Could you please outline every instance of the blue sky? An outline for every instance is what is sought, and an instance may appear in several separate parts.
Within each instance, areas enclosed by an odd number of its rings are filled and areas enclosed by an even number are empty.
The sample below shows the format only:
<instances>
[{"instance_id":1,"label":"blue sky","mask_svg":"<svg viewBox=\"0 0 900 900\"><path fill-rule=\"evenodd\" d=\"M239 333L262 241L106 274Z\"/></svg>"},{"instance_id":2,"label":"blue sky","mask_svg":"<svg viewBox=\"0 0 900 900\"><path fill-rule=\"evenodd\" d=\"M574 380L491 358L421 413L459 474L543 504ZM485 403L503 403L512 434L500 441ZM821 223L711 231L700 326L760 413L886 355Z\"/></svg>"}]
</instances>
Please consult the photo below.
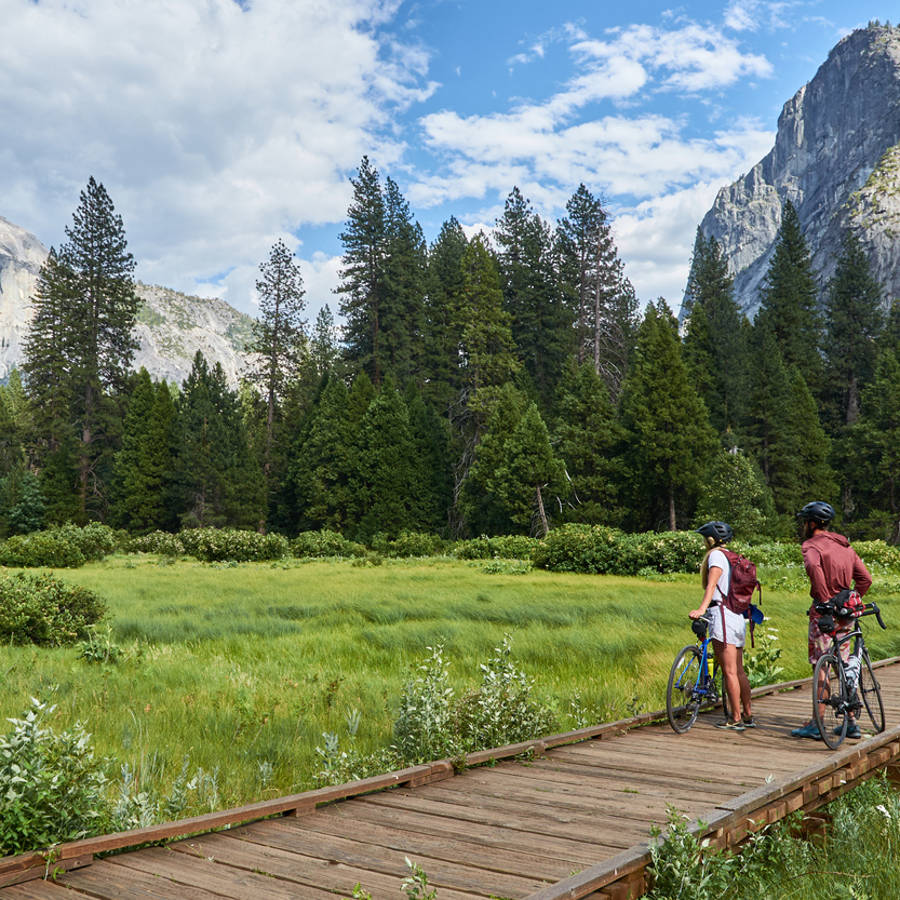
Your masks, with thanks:
<instances>
[{"instance_id":1,"label":"blue sky","mask_svg":"<svg viewBox=\"0 0 900 900\"><path fill-rule=\"evenodd\" d=\"M104 182L123 218L141 280L219 297L252 314L257 267L277 237L295 246L306 280L310 319L325 301L335 309L340 229L350 195L349 178L364 153L399 183L430 241L451 214L471 232L492 226L514 184L552 221L581 181L605 200L627 274L644 302L663 296L677 307L685 281L694 231L718 189L751 168L771 148L780 107L814 74L832 46L852 29L892 14L882 3L829 0L709 0L673 6L651 0L549 3L472 0L112 0L0 0L4 32L0 49L0 215L32 231L48 245L59 243L89 174Z\"/></svg>"}]
</instances>

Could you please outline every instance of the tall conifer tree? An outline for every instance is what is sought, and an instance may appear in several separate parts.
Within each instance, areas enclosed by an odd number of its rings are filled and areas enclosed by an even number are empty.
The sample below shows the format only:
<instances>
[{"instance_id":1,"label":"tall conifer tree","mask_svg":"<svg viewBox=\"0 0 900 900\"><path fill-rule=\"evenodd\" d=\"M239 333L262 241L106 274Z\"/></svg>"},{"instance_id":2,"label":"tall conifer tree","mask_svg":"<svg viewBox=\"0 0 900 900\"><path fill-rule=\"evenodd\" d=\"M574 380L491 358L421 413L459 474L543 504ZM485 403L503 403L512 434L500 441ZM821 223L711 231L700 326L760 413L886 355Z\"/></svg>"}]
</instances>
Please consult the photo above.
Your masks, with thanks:
<instances>
[{"instance_id":1,"label":"tall conifer tree","mask_svg":"<svg viewBox=\"0 0 900 900\"><path fill-rule=\"evenodd\" d=\"M112 453L118 428L119 407L108 398L123 391L137 344L133 332L138 303L134 288L134 259L127 249L124 226L104 186L91 177L73 216L73 224L65 230L67 241L42 269L35 298L35 325L25 345L25 369L41 416L51 416L50 435L61 424L56 405L43 411L39 405L55 388L68 409L65 424L75 432L74 454L77 471L77 519L85 522L91 515L102 514L106 505L105 471Z\"/></svg>"},{"instance_id":2,"label":"tall conifer tree","mask_svg":"<svg viewBox=\"0 0 900 900\"><path fill-rule=\"evenodd\" d=\"M655 519L638 524L655 527L661 513L671 530L676 530L679 522L678 504L682 505L681 516L690 513L685 507L698 490L703 472L717 447L716 437L709 423L708 410L692 384L682 357L676 322L664 301L660 300L656 306L650 306L639 329L635 359L624 384L621 404L622 420L629 433L629 460L634 486L642 492L633 499L647 503Z\"/></svg>"},{"instance_id":3,"label":"tall conifer tree","mask_svg":"<svg viewBox=\"0 0 900 900\"><path fill-rule=\"evenodd\" d=\"M786 201L783 208L781 226L761 292L761 306L756 319L756 325L767 327L772 333L787 368L796 367L813 390L821 383L822 368L818 350L821 337L821 319L817 305L817 287L808 246L802 231L796 210L790 201Z\"/></svg>"},{"instance_id":4,"label":"tall conifer tree","mask_svg":"<svg viewBox=\"0 0 900 900\"><path fill-rule=\"evenodd\" d=\"M302 274L293 254L280 238L272 247L268 260L260 265L261 278L255 283L259 301L259 316L253 325L253 341L249 349L260 357L252 376L261 388L265 404L265 436L262 457L262 468L267 508L274 487L272 475L273 457L278 431L280 407L287 386L298 377L306 348L305 321L302 317L305 304Z\"/></svg>"}]
</instances>

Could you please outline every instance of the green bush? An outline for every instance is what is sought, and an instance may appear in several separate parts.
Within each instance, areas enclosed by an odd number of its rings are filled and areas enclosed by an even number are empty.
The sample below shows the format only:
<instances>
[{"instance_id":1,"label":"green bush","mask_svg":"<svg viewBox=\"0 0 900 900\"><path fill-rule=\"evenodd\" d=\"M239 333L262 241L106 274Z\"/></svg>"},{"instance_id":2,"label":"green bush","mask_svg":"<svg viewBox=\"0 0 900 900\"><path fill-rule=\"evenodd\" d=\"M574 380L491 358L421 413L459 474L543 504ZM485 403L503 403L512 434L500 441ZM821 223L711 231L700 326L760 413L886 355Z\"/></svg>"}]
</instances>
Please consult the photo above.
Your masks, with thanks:
<instances>
[{"instance_id":1,"label":"green bush","mask_svg":"<svg viewBox=\"0 0 900 900\"><path fill-rule=\"evenodd\" d=\"M326 529L302 532L291 542L290 548L294 558L364 557L367 549L361 544L346 539L339 533Z\"/></svg>"},{"instance_id":2,"label":"green bush","mask_svg":"<svg viewBox=\"0 0 900 900\"><path fill-rule=\"evenodd\" d=\"M238 562L276 560L287 556L289 552L288 540L280 534L262 534L251 531L207 527L195 529L187 529L180 532L178 537L186 553L204 562L230 561Z\"/></svg>"},{"instance_id":3,"label":"green bush","mask_svg":"<svg viewBox=\"0 0 900 900\"><path fill-rule=\"evenodd\" d=\"M554 571L599 574L634 574L641 568L647 565L639 551L637 536L629 536L616 529L598 525L567 524L550 532L536 552L534 562L537 567Z\"/></svg>"},{"instance_id":4,"label":"green bush","mask_svg":"<svg viewBox=\"0 0 900 900\"><path fill-rule=\"evenodd\" d=\"M141 552L158 554L164 556L178 557L184 555L185 548L178 536L165 531L154 531L144 535L138 536L130 539L125 548L127 552Z\"/></svg>"},{"instance_id":5,"label":"green bush","mask_svg":"<svg viewBox=\"0 0 900 900\"><path fill-rule=\"evenodd\" d=\"M870 541L858 541L853 544L854 548L865 563L869 566L881 567L891 571L900 572L900 547L889 545L880 539Z\"/></svg>"},{"instance_id":6,"label":"green bush","mask_svg":"<svg viewBox=\"0 0 900 900\"><path fill-rule=\"evenodd\" d=\"M83 528L70 524L24 535L13 535L0 546L0 564L15 567L45 567L68 568L81 567L86 561L103 559L107 554L115 552L118 546L116 532L108 526L98 523L90 523Z\"/></svg>"},{"instance_id":7,"label":"green bush","mask_svg":"<svg viewBox=\"0 0 900 900\"><path fill-rule=\"evenodd\" d=\"M80 724L57 735L45 722L55 709L34 699L32 707L21 719L10 719L13 731L0 736L0 827L0 855L10 855L103 832L108 827L108 808L105 798L106 780L103 760L95 758L89 744L89 737Z\"/></svg>"},{"instance_id":8,"label":"green bush","mask_svg":"<svg viewBox=\"0 0 900 900\"><path fill-rule=\"evenodd\" d=\"M64 646L88 636L88 626L99 621L106 614L106 606L96 593L84 587L67 585L50 575L17 574L0 577L0 641L17 644L32 643L45 646Z\"/></svg>"},{"instance_id":9,"label":"green bush","mask_svg":"<svg viewBox=\"0 0 900 900\"><path fill-rule=\"evenodd\" d=\"M516 559L531 561L538 549L543 543L538 539L522 535L511 535L492 537L483 535L477 538L457 542L452 549L452 554L457 558L463 560Z\"/></svg>"},{"instance_id":10,"label":"green bush","mask_svg":"<svg viewBox=\"0 0 900 900\"><path fill-rule=\"evenodd\" d=\"M444 551L444 541L436 534L408 531L402 531L397 538L390 540L386 535L380 534L375 535L371 541L371 548L382 555L387 557L400 558L428 557L439 555Z\"/></svg>"},{"instance_id":11,"label":"green bush","mask_svg":"<svg viewBox=\"0 0 900 900\"><path fill-rule=\"evenodd\" d=\"M29 535L14 535L0 545L0 565L12 567L35 567L76 568L84 565L86 559L79 547L54 531L33 532Z\"/></svg>"},{"instance_id":12,"label":"green bush","mask_svg":"<svg viewBox=\"0 0 900 900\"><path fill-rule=\"evenodd\" d=\"M735 542L731 548L745 555L759 567L779 567L803 564L801 546L796 540L792 542L767 542L750 545L746 545L741 542Z\"/></svg>"}]
</instances>

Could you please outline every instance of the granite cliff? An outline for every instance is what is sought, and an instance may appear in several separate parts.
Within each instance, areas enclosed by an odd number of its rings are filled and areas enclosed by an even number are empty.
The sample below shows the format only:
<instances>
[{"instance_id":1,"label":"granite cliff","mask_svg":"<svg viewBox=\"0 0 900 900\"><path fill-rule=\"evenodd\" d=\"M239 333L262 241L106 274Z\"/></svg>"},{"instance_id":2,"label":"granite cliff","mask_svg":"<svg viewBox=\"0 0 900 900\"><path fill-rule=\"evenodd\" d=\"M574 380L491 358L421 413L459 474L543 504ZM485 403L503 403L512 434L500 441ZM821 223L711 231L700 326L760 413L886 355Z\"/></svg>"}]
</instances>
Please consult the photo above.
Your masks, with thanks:
<instances>
[{"instance_id":1,"label":"granite cliff","mask_svg":"<svg viewBox=\"0 0 900 900\"><path fill-rule=\"evenodd\" d=\"M873 273L883 287L885 301L900 296L900 27L873 25L850 34L836 45L814 77L786 103L779 118L774 148L752 170L733 184L720 190L713 206L700 223L703 233L715 237L723 246L735 278L735 297L740 307L752 316L759 306L759 288L767 270L780 225L782 204L786 199L794 203L812 254L813 263L823 286L833 274L845 229L855 231L869 255Z\"/></svg>"},{"instance_id":2,"label":"granite cliff","mask_svg":"<svg viewBox=\"0 0 900 900\"><path fill-rule=\"evenodd\" d=\"M162 287L147 285L137 282L136 291L142 302L138 313L135 331L140 345L135 355L134 369L144 366L154 377L180 383L188 376L196 350L201 350L210 364L221 363L230 384L236 384L245 366L247 345L251 335L252 319L221 300L190 296ZM49 252L34 235L0 217L0 379L5 378L11 369L22 362L22 343L32 316L31 297L40 268Z\"/></svg>"}]
</instances>

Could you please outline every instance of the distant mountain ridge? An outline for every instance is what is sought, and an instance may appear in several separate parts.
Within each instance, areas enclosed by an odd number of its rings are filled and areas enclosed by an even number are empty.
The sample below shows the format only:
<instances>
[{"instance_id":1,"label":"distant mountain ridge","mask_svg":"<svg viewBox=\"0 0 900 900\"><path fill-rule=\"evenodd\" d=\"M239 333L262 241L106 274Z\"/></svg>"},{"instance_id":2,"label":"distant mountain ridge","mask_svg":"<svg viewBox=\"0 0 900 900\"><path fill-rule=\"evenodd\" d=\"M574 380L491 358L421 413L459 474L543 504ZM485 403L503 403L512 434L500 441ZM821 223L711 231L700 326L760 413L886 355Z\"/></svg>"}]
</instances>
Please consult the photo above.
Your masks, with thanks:
<instances>
[{"instance_id":1,"label":"distant mountain ridge","mask_svg":"<svg viewBox=\"0 0 900 900\"><path fill-rule=\"evenodd\" d=\"M721 243L735 277L735 297L741 309L752 315L759 306L759 290L767 270L780 226L782 203L789 199L795 207L812 253L812 262L823 284L833 275L844 231L849 228L860 238L887 301L900 296L900 28L872 24L845 37L833 49L812 80L785 104L778 122L775 144L770 153L737 182L720 190L713 205L701 222L701 230Z\"/></svg>"},{"instance_id":2,"label":"distant mountain ridge","mask_svg":"<svg viewBox=\"0 0 900 900\"><path fill-rule=\"evenodd\" d=\"M135 333L140 345L135 355L134 368L145 367L154 378L182 383L189 373L194 355L199 349L211 365L220 362L230 384L235 385L246 368L253 319L219 299L191 296L163 287L148 285L138 282L135 290L142 302L137 318ZM40 269L48 254L47 248L31 233L0 217L0 378L6 378L11 370L22 363L22 340L26 334L33 314L31 299Z\"/></svg>"}]
</instances>

